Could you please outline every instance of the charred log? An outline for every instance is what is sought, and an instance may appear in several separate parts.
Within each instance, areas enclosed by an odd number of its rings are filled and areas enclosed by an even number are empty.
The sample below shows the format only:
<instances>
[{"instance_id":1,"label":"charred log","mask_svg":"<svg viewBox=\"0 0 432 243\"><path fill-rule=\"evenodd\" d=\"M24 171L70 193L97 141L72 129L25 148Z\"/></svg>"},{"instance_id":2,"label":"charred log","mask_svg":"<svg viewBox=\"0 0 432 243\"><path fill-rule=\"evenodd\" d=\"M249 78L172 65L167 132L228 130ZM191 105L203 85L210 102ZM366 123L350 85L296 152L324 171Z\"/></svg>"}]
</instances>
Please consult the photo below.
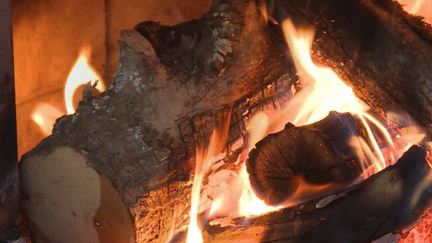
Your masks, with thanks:
<instances>
[{"instance_id":1,"label":"charred log","mask_svg":"<svg viewBox=\"0 0 432 243\"><path fill-rule=\"evenodd\" d=\"M250 220L245 228L243 219L236 219L228 226L208 225L206 229L207 234L204 242L243 242L244 238L251 242L275 242L306 243L312 242L323 243L344 243L369 242L412 223L422 211L426 204L430 202L430 195L432 191L432 186L430 179L431 168L425 157L425 151L418 147L413 147L394 165L389 167L363 182L348 189L346 193L339 194L340 197L335 199L313 200L294 208L289 208Z\"/></svg>"},{"instance_id":2,"label":"charred log","mask_svg":"<svg viewBox=\"0 0 432 243\"><path fill-rule=\"evenodd\" d=\"M400 111L401 108L409 113L425 126L429 127L432 121L429 115L431 108L430 86L432 79L431 53L432 27L422 21L420 17L414 17L405 12L400 4L395 1L380 0L366 1L340 1L336 0L324 1L315 0L307 1L289 0L285 1L271 1L274 5L274 11L272 15L279 23L290 17L298 25L312 25L317 29L313 49L314 57L326 65L331 66L354 90L358 96L376 110L383 114L387 111Z\"/></svg>"},{"instance_id":3,"label":"charred log","mask_svg":"<svg viewBox=\"0 0 432 243\"><path fill-rule=\"evenodd\" d=\"M268 136L256 144L256 148L250 152L247 167L252 186L259 197L264 200L270 205L278 205L287 200L298 188L300 183L305 182L314 185L323 185L331 183L335 183L332 187L346 186L359 177L362 171L362 167L357 155L349 140L361 136L361 125L359 120L348 114L342 114L331 112L327 118L313 124L301 127L296 127L291 124L287 124L284 130ZM299 182L298 178L304 179Z\"/></svg>"}]
</instances>

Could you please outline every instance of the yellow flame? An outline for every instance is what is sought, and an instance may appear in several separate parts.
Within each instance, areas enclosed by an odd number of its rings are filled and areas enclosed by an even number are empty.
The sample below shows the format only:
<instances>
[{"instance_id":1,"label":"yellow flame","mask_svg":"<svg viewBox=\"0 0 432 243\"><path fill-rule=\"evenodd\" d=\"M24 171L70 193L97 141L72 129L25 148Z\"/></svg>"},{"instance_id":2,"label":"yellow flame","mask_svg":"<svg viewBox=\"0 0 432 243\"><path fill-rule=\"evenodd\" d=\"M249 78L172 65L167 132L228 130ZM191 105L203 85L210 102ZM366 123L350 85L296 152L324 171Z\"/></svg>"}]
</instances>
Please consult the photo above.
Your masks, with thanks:
<instances>
[{"instance_id":1,"label":"yellow flame","mask_svg":"<svg viewBox=\"0 0 432 243\"><path fill-rule=\"evenodd\" d=\"M216 136L214 131L210 139L210 142L207 150L197 149L197 156L196 161L195 172L191 196L191 205L190 220L188 230L186 243L203 243L201 231L198 224L198 214L200 203L200 196L204 174L207 172L211 165L211 157L215 156L215 152Z\"/></svg>"},{"instance_id":2,"label":"yellow flame","mask_svg":"<svg viewBox=\"0 0 432 243\"><path fill-rule=\"evenodd\" d=\"M31 115L31 117L35 123L39 126L44 136L46 136L50 135L54 124L57 118L63 115L63 112L62 112L52 105L45 103L39 103L33 111Z\"/></svg>"},{"instance_id":3,"label":"yellow flame","mask_svg":"<svg viewBox=\"0 0 432 243\"><path fill-rule=\"evenodd\" d=\"M406 11L412 14L417 14L419 13L424 2L424 0L399 0L399 1L403 6Z\"/></svg>"},{"instance_id":4,"label":"yellow flame","mask_svg":"<svg viewBox=\"0 0 432 243\"><path fill-rule=\"evenodd\" d=\"M212 164L216 161L215 157L221 157L219 150L215 148L218 140L220 144L226 139L216 139L216 130L211 136L209 146L205 149L197 149L197 158L192 193L191 218L187 238L188 243L202 242L202 236L197 217L199 212L199 207L204 205L204 210L208 210L210 217L246 217L263 214L278 210L283 207L293 205L324 191L332 191L343 185L337 185L333 183L322 185L311 185L301 178L297 178L299 186L289 200L282 205L277 207L269 206L256 196L251 186L245 163L249 152L254 148L255 144L269 134L282 130L287 123L292 123L298 127L316 122L328 116L330 111L335 111L343 113L348 112L359 119L365 132L364 136L352 136L348 142L356 151L364 171L362 176L365 178L383 169L400 157L410 145L420 142L426 136L412 124L403 127L395 138L396 146L386 128L376 119L368 113L369 107L356 97L352 89L343 82L332 69L315 65L312 60L310 52L314 35L314 31L310 29L295 29L292 21L288 20L283 23L283 28L300 80L302 87L287 104L283 105L283 109L260 112L250 119L246 129L249 134L248 146L242 153L235 164L240 166L239 172L218 170L208 177L208 187L203 189L202 185L204 177L209 171ZM383 149L379 147L376 134L380 134L379 139L388 145ZM391 114L395 120L404 118ZM210 205L202 202L210 200Z\"/></svg>"},{"instance_id":5,"label":"yellow flame","mask_svg":"<svg viewBox=\"0 0 432 243\"><path fill-rule=\"evenodd\" d=\"M241 195L238 208L239 212L239 217L245 216L247 217L260 215L276 211L282 208L282 206L271 206L267 205L264 201L258 198L254 192L250 184L249 175L247 172L245 164L243 164L240 173L240 177L243 181L244 188Z\"/></svg>"},{"instance_id":6,"label":"yellow flame","mask_svg":"<svg viewBox=\"0 0 432 243\"><path fill-rule=\"evenodd\" d=\"M196 163L195 167L195 171L191 195L191 206L190 219L187 236L186 243L202 243L203 240L201 230L198 224L198 216L200 203L200 198L203 181L204 177L211 167L215 161L219 160L224 157L223 150L225 146L227 139L229 124L231 114L230 111L226 119L222 121L219 128L214 130L209 140L208 146L201 148L197 147Z\"/></svg>"},{"instance_id":7,"label":"yellow flame","mask_svg":"<svg viewBox=\"0 0 432 243\"><path fill-rule=\"evenodd\" d=\"M67 80L64 94L65 102L68 114L71 114L75 112L75 108L73 106L73 96L75 92L78 87L92 81L92 84L97 81L96 89L100 92L102 92L106 89L99 74L92 68L88 62L91 52L89 46L86 46L81 49L79 56L70 73Z\"/></svg>"},{"instance_id":8,"label":"yellow flame","mask_svg":"<svg viewBox=\"0 0 432 243\"><path fill-rule=\"evenodd\" d=\"M422 16L427 23L432 24L432 11L429 10L432 8L432 1L430 0L398 0L402 5L405 11L415 15L419 15Z\"/></svg>"},{"instance_id":9,"label":"yellow flame","mask_svg":"<svg viewBox=\"0 0 432 243\"><path fill-rule=\"evenodd\" d=\"M367 113L369 107L356 97L352 89L341 80L332 69L315 65L312 60L310 53L314 32L310 29L296 30L290 20L283 23L283 28L297 69L299 73L302 89L280 110L260 112L250 119L246 129L249 135L247 147L242 153L237 163L241 168L235 179L231 174L226 183L220 184L218 189L212 188L215 192L209 194L213 200L210 210L210 217L249 217L255 215L260 215L281 209L280 208L300 203L310 197L334 190L342 186L334 184L318 185L311 185L300 178L297 178L299 186L290 198L282 205L277 207L269 206L256 196L251 186L245 164L248 154L255 144L270 133L277 132L283 129L286 123L291 122L297 126L301 126L316 122L328 116L330 111L349 112L359 118L366 132L366 137L354 136L350 139L349 143L357 154L364 172L361 177L366 178L380 171L400 157L407 148L408 143L417 143L425 136L409 125L406 132L413 131L416 135L408 135L400 131L400 139L397 150L389 134L383 125L376 119ZM388 143L386 157L382 152L375 137L373 130L382 133L381 138ZM220 176L215 175L208 178L209 184L216 185L212 180L220 180ZM392 113L393 119L403 119L396 116Z\"/></svg>"},{"instance_id":10,"label":"yellow flame","mask_svg":"<svg viewBox=\"0 0 432 243\"><path fill-rule=\"evenodd\" d=\"M391 147L394 147L392 140L386 129L374 118L366 113L369 108L366 104L356 97L351 87L347 86L332 69L325 67L320 67L314 64L309 53L311 49L314 35L314 29L296 29L292 21L288 19L282 24L286 39L289 47L303 87L301 91L296 95L294 103L297 102L294 107L289 105L290 112L297 111L291 122L298 126L305 125L319 121L326 117L330 111L347 112L358 116L367 132L367 144L371 144L368 153L361 154L370 157L368 160L373 161L372 167L375 167L375 171L380 171L386 167L386 162L371 129L368 123L371 123L383 134L385 139ZM394 160L394 156L390 156L391 164ZM298 97L304 101L297 101Z\"/></svg>"}]
</instances>

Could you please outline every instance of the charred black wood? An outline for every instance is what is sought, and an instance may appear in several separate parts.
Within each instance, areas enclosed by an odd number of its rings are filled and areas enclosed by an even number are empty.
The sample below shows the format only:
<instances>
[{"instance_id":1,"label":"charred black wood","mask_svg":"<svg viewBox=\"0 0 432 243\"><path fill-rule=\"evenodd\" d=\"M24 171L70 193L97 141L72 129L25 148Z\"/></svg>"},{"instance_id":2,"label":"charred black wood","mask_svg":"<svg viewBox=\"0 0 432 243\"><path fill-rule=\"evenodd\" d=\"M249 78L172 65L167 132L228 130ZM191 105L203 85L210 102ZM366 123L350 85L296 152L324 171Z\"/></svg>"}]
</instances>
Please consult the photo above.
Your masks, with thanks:
<instances>
[{"instance_id":1,"label":"charred black wood","mask_svg":"<svg viewBox=\"0 0 432 243\"><path fill-rule=\"evenodd\" d=\"M357 178L362 173L362 167L354 149L350 144L350 139L357 137L362 137L362 127L359 120L347 113L341 113L331 112L326 118L320 121L306 126L296 127L290 123L286 125L285 129L275 134L271 134L256 144L256 148L251 151L246 165L250 176L251 184L257 195L271 205L281 204L291 196L303 182L314 185L322 185L330 183L341 183L347 185ZM304 179L299 182L299 178Z\"/></svg>"},{"instance_id":2,"label":"charred black wood","mask_svg":"<svg viewBox=\"0 0 432 243\"><path fill-rule=\"evenodd\" d=\"M207 225L204 242L218 242L222 240L226 242L241 242L244 238L252 239L248 242L307 243L313 242L320 243L366 243L378 238L390 232L395 232L415 221L430 201L432 193L432 184L430 178L432 171L430 166L426 159L426 150L417 146L412 146L398 161L395 165L391 166L362 182L349 188L333 197L337 199L312 200L298 206L284 209L273 213L247 220L243 218L235 219L230 226Z\"/></svg>"}]
</instances>

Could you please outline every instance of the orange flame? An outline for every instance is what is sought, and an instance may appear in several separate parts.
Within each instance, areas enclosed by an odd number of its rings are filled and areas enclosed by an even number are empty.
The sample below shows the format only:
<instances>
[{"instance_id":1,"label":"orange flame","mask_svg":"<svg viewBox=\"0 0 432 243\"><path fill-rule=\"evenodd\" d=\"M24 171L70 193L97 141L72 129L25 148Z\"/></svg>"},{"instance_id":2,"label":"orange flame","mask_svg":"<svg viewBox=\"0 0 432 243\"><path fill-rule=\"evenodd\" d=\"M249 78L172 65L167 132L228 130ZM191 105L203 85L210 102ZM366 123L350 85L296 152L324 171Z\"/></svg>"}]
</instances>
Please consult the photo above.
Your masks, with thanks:
<instances>
[{"instance_id":1,"label":"orange flame","mask_svg":"<svg viewBox=\"0 0 432 243\"><path fill-rule=\"evenodd\" d=\"M215 159L214 159L217 154L216 151L217 138L216 131L214 131L210 139L209 145L207 149L197 149L197 156L196 160L195 173L193 183L191 198L191 205L190 220L188 230L187 238L186 243L198 243L202 242L202 237L201 230L198 224L198 217L200 202L200 196L202 185L203 179L205 174L209 169Z\"/></svg>"},{"instance_id":2,"label":"orange flame","mask_svg":"<svg viewBox=\"0 0 432 243\"><path fill-rule=\"evenodd\" d=\"M76 62L70 72L65 86L64 96L67 114L72 114L75 110L73 104L73 97L78 87L90 81L102 80L95 70L88 64L88 60L90 55L90 46L86 46L81 49L80 54ZM36 106L31 115L32 120L39 126L44 136L48 136L51 132L53 126L57 118L65 114L61 111L55 107L49 104L45 103L41 103ZM97 82L96 88L99 92L103 92L105 89L105 85L101 82Z\"/></svg>"},{"instance_id":3,"label":"orange flame","mask_svg":"<svg viewBox=\"0 0 432 243\"><path fill-rule=\"evenodd\" d=\"M89 46L86 46L81 49L79 56L70 73L67 80L65 88L65 92L64 96L68 115L69 114L75 113L75 109L73 105L73 96L78 87L85 84L89 82L93 82L98 81L96 87L98 91L102 92L106 89L99 74L92 68L88 62L90 55L91 51Z\"/></svg>"},{"instance_id":4,"label":"orange flame","mask_svg":"<svg viewBox=\"0 0 432 243\"><path fill-rule=\"evenodd\" d=\"M225 155L222 153L226 143L227 139L229 124L230 119L226 118L220 125L219 129L215 129L212 134L209 141L209 145L204 148L197 148L195 171L192 189L191 198L191 206L190 219L187 236L186 243L200 243L203 241L201 231L198 220L199 207L201 203L200 198L203 181L204 177L207 173L215 161L221 160ZM231 112L229 112L228 117L231 117Z\"/></svg>"},{"instance_id":5,"label":"orange flame","mask_svg":"<svg viewBox=\"0 0 432 243\"><path fill-rule=\"evenodd\" d=\"M248 154L255 144L269 134L282 130L289 121L298 127L316 122L326 117L331 111L348 112L359 118L366 133L366 137L352 136L349 142L358 155L364 171L363 179L383 169L398 159L409 146L420 142L425 136L419 128L415 126L408 118L403 127L395 138L395 144L389 133L381 123L368 113L369 107L354 95L353 90L342 81L332 69L324 67L320 67L313 63L310 52L315 31L308 29L297 30L291 21L287 20L282 25L300 80L302 87L282 109L278 110L260 112L250 119L246 129L249 134L249 142L235 164L240 166L239 172L227 170L219 170L210 174L212 164L224 157L215 147L215 143L226 140L216 139L216 132L211 136L209 145L207 149L197 149L197 161L192 191L191 219L188 232L187 242L202 242L202 237L197 218L200 206L209 212L210 219L225 217L237 217L259 215L278 210L283 207L294 205L300 203L310 197L333 191L341 185L334 184L318 185L311 185L301 178L297 178L299 186L289 200L282 205L275 207L269 206L256 196L251 186L245 164ZM403 120L403 117L389 112L389 117L394 120ZM204 176L209 173L208 183L204 189L202 185ZM388 145L380 149L377 139Z\"/></svg>"},{"instance_id":6,"label":"orange flame","mask_svg":"<svg viewBox=\"0 0 432 243\"><path fill-rule=\"evenodd\" d=\"M302 84L302 89L298 92L281 113L285 124L290 122L298 126L305 125L318 121L326 117L330 111L344 112L348 112L359 117L367 133L366 140L358 138L353 138L351 144L357 151L365 171L369 170L373 173L380 171L389 165L394 163L400 153L397 153L396 148L390 135L383 125L376 119L367 113L369 108L366 104L356 97L351 87L347 86L332 69L325 67L320 67L314 64L309 53L311 49L314 33L313 29L296 29L293 23L288 19L282 23L283 30ZM374 135L373 130L378 130L389 146L389 152L386 158L383 154ZM414 141L418 142L422 139Z\"/></svg>"},{"instance_id":7,"label":"orange flame","mask_svg":"<svg viewBox=\"0 0 432 243\"><path fill-rule=\"evenodd\" d=\"M254 193L249 181L249 176L247 172L245 163L241 163L239 172L237 173L227 170L218 171L208 177L209 182L207 186L210 186L203 193L202 201L205 201L205 198L211 198L209 216L211 219L229 216L233 218L240 217L248 217L258 215L260 215L281 209L283 207L275 207L266 205L263 200L259 199Z\"/></svg>"},{"instance_id":8,"label":"orange flame","mask_svg":"<svg viewBox=\"0 0 432 243\"><path fill-rule=\"evenodd\" d=\"M430 24L432 24L432 11L429 10L432 8L432 1L428 0L398 0L403 6L404 10L410 13L415 15L419 15L424 17L426 22Z\"/></svg>"},{"instance_id":9,"label":"orange flame","mask_svg":"<svg viewBox=\"0 0 432 243\"><path fill-rule=\"evenodd\" d=\"M244 189L240 198L238 210L239 214L237 215L240 217L244 216L248 217L252 216L256 216L276 211L282 208L282 206L271 206L267 205L264 201L258 198L254 192L250 184L249 176L246 167L244 163L240 172L240 177L242 180L244 187Z\"/></svg>"},{"instance_id":10,"label":"orange flame","mask_svg":"<svg viewBox=\"0 0 432 243\"><path fill-rule=\"evenodd\" d=\"M422 6L424 2L424 0L399 0L399 1L403 6L406 11L412 14L418 14L421 9Z\"/></svg>"},{"instance_id":11,"label":"orange flame","mask_svg":"<svg viewBox=\"0 0 432 243\"><path fill-rule=\"evenodd\" d=\"M35 109L32 112L31 117L35 123L39 126L44 136L48 136L51 132L57 118L63 115L63 113L55 107L52 105L46 103L42 103L37 105Z\"/></svg>"}]
</instances>

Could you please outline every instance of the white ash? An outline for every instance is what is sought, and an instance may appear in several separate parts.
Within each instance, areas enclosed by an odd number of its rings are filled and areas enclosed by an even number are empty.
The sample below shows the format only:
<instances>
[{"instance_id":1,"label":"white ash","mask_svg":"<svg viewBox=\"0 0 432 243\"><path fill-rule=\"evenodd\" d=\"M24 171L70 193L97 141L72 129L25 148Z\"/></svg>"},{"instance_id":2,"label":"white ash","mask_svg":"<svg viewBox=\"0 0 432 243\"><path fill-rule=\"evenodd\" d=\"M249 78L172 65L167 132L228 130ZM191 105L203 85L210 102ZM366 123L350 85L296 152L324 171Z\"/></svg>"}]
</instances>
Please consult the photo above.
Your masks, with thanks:
<instances>
[{"instance_id":1,"label":"white ash","mask_svg":"<svg viewBox=\"0 0 432 243\"><path fill-rule=\"evenodd\" d=\"M140 91L141 82L142 78L139 74L138 70L137 69L134 69L130 70L123 70L119 71L115 79L115 83L114 90L117 93L121 91L125 85L129 82L132 84L136 91Z\"/></svg>"},{"instance_id":2,"label":"white ash","mask_svg":"<svg viewBox=\"0 0 432 243\"><path fill-rule=\"evenodd\" d=\"M135 70L130 74L129 79L129 81L133 83L132 84L135 88L135 89L138 93L140 90L141 82L142 78L139 75L138 71L136 70Z\"/></svg>"},{"instance_id":3,"label":"white ash","mask_svg":"<svg viewBox=\"0 0 432 243\"><path fill-rule=\"evenodd\" d=\"M115 85L116 83L114 91L117 93L121 91L123 88L123 87L127 82L127 77L125 73L121 71L120 71L117 76L115 80Z\"/></svg>"},{"instance_id":4,"label":"white ash","mask_svg":"<svg viewBox=\"0 0 432 243\"><path fill-rule=\"evenodd\" d=\"M322 208L326 206L335 200L345 195L344 193L339 195L334 194L322 199L316 204L316 208Z\"/></svg>"},{"instance_id":5,"label":"white ash","mask_svg":"<svg viewBox=\"0 0 432 243\"><path fill-rule=\"evenodd\" d=\"M142 142L143 134L141 132L142 129L141 126L136 126L138 127L128 128L127 131L131 133L132 133L131 137L141 142Z\"/></svg>"},{"instance_id":6,"label":"white ash","mask_svg":"<svg viewBox=\"0 0 432 243\"><path fill-rule=\"evenodd\" d=\"M218 52L226 56L229 54L231 54L233 52L232 48L232 44L228 39L222 38L218 38L216 41L216 50L218 50Z\"/></svg>"},{"instance_id":7,"label":"white ash","mask_svg":"<svg viewBox=\"0 0 432 243\"><path fill-rule=\"evenodd\" d=\"M101 105L99 100L94 99L93 101L92 99L92 108L96 110L100 110L104 109L104 106Z\"/></svg>"}]
</instances>

